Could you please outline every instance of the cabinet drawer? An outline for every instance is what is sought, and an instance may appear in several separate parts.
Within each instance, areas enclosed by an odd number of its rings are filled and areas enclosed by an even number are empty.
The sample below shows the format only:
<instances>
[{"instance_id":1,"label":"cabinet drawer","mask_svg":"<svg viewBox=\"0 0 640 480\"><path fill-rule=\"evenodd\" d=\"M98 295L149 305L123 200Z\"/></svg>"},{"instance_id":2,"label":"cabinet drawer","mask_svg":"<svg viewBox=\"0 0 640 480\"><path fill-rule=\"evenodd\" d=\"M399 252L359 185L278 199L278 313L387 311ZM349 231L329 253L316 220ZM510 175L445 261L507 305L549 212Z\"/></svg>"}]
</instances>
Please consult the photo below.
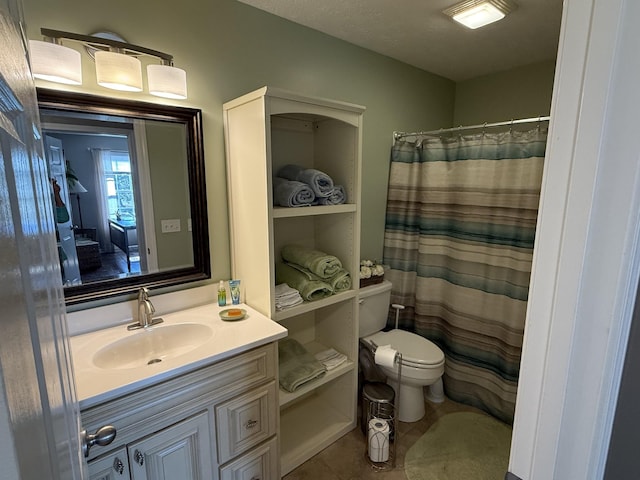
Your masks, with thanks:
<instances>
[{"instance_id":1,"label":"cabinet drawer","mask_svg":"<svg viewBox=\"0 0 640 480\"><path fill-rule=\"evenodd\" d=\"M265 440L276 433L277 396L275 382L272 382L221 404L216 407L216 426L218 438L219 454L219 462L223 463Z\"/></svg>"},{"instance_id":2,"label":"cabinet drawer","mask_svg":"<svg viewBox=\"0 0 640 480\"><path fill-rule=\"evenodd\" d=\"M276 439L275 438L265 444L251 451L220 469L220 480L267 480L280 478L278 464L279 460L278 456Z\"/></svg>"}]
</instances>

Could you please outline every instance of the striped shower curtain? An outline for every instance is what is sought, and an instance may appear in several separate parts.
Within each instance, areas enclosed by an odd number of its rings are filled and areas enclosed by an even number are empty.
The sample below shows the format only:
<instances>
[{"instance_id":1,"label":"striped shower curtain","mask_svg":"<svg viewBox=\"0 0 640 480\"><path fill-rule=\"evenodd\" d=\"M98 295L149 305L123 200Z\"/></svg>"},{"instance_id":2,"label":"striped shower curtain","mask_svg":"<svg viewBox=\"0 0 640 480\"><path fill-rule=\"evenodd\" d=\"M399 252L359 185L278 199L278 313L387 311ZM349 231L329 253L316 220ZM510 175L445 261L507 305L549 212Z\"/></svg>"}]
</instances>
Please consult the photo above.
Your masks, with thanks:
<instances>
[{"instance_id":1,"label":"striped shower curtain","mask_svg":"<svg viewBox=\"0 0 640 480\"><path fill-rule=\"evenodd\" d=\"M413 142L397 140L392 149L384 245L384 264L389 266L388 278L393 283L392 302L404 304L400 327L431 339L444 351L446 360L443 380L446 394L451 399L478 407L511 424L513 420L536 222L547 132L539 128L530 131L472 135L449 138L422 137Z\"/></svg>"}]
</instances>

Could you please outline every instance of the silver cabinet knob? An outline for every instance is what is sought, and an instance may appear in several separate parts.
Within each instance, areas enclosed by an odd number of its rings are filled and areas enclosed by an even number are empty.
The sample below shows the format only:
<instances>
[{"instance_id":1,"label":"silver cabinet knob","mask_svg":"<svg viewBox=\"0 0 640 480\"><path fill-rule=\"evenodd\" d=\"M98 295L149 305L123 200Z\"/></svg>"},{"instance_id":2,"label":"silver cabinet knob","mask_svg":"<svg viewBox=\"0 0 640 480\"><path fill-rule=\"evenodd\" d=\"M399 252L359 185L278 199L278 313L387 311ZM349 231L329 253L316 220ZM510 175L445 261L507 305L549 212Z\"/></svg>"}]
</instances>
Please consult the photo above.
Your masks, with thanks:
<instances>
[{"instance_id":1,"label":"silver cabinet knob","mask_svg":"<svg viewBox=\"0 0 640 480\"><path fill-rule=\"evenodd\" d=\"M245 429L249 430L250 429L254 428L258 423L258 422L259 421L250 419L245 425Z\"/></svg>"},{"instance_id":2,"label":"silver cabinet knob","mask_svg":"<svg viewBox=\"0 0 640 480\"><path fill-rule=\"evenodd\" d=\"M124 465L122 461L117 457L116 457L113 464L113 468L118 474L122 475L124 471Z\"/></svg>"},{"instance_id":3,"label":"silver cabinet knob","mask_svg":"<svg viewBox=\"0 0 640 480\"><path fill-rule=\"evenodd\" d=\"M95 434L89 434L83 429L80 435L80 440L83 453L85 457L88 457L90 448L94 445L105 446L110 444L116 438L116 428L110 425L106 425L97 430Z\"/></svg>"},{"instance_id":4,"label":"silver cabinet knob","mask_svg":"<svg viewBox=\"0 0 640 480\"><path fill-rule=\"evenodd\" d=\"M137 449L136 449L134 453L134 460L138 465L143 466L144 462L144 454Z\"/></svg>"}]
</instances>

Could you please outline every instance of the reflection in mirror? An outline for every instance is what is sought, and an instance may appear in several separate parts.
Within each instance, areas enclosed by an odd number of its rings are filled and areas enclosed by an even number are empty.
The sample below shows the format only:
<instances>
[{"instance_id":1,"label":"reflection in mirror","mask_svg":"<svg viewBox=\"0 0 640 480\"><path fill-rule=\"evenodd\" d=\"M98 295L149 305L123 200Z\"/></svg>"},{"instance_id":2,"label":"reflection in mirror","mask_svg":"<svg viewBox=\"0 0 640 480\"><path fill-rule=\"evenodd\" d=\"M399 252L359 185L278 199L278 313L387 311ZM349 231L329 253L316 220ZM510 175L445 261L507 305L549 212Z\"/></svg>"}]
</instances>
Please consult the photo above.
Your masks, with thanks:
<instances>
[{"instance_id":1,"label":"reflection in mirror","mask_svg":"<svg viewBox=\"0 0 640 480\"><path fill-rule=\"evenodd\" d=\"M134 292L140 286L165 286L209 278L210 272L204 167L200 110L151 104L39 89L38 96L46 159L49 166L57 228L58 251L67 304Z\"/></svg>"}]
</instances>

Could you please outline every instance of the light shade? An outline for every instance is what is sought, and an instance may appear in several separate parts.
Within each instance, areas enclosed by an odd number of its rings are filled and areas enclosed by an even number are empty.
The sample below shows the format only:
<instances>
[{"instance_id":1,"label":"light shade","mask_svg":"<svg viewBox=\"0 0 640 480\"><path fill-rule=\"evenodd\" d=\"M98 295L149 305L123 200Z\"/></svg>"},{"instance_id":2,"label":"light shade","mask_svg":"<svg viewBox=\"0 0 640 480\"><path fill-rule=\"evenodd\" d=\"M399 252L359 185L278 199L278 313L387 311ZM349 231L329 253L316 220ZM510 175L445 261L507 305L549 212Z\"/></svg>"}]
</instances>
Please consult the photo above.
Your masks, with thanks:
<instances>
[{"instance_id":1,"label":"light shade","mask_svg":"<svg viewBox=\"0 0 640 480\"><path fill-rule=\"evenodd\" d=\"M32 72L35 78L53 82L71 85L82 85L82 80L81 56L79 52L73 49L57 44L49 42L34 40L29 40Z\"/></svg>"},{"instance_id":2,"label":"light shade","mask_svg":"<svg viewBox=\"0 0 640 480\"><path fill-rule=\"evenodd\" d=\"M69 193L79 194L80 193L86 193L88 192L86 188L77 180L73 180L75 181L69 181L68 183L68 187Z\"/></svg>"},{"instance_id":3,"label":"light shade","mask_svg":"<svg viewBox=\"0 0 640 480\"><path fill-rule=\"evenodd\" d=\"M156 96L173 99L187 99L186 71L172 66L166 65L151 64L147 66L147 77L149 93Z\"/></svg>"},{"instance_id":4,"label":"light shade","mask_svg":"<svg viewBox=\"0 0 640 480\"><path fill-rule=\"evenodd\" d=\"M141 62L135 57L115 52L107 51L97 51L95 54L97 83L104 87L121 91L138 92L142 91L142 77Z\"/></svg>"},{"instance_id":5,"label":"light shade","mask_svg":"<svg viewBox=\"0 0 640 480\"><path fill-rule=\"evenodd\" d=\"M507 0L469 0L446 9L444 13L448 15L457 22L471 29L475 29L489 24L502 19L511 11L515 8L515 4Z\"/></svg>"}]
</instances>

